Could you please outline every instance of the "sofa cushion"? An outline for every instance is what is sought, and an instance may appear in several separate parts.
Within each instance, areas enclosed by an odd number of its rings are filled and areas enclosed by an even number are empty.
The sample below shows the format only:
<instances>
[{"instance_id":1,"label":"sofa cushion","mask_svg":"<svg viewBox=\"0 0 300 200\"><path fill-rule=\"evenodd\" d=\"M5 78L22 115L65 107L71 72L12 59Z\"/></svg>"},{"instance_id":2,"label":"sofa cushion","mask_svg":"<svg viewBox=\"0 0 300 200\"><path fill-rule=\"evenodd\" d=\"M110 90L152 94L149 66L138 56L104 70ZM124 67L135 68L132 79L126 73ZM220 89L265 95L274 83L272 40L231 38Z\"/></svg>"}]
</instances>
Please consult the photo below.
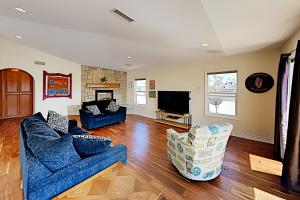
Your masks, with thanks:
<instances>
[{"instance_id":1,"label":"sofa cushion","mask_svg":"<svg viewBox=\"0 0 300 200\"><path fill-rule=\"evenodd\" d=\"M69 127L68 119L67 117L60 114L54 111L49 111L48 114L48 122L47 122L49 126L53 129L57 131L59 131L63 133L68 133L68 125Z\"/></svg>"},{"instance_id":2,"label":"sofa cushion","mask_svg":"<svg viewBox=\"0 0 300 200\"><path fill-rule=\"evenodd\" d=\"M32 184L42 179L51 175L52 173L49 169L44 166L33 154L28 148L27 150L27 160L29 168L29 183Z\"/></svg>"},{"instance_id":3,"label":"sofa cushion","mask_svg":"<svg viewBox=\"0 0 300 200\"><path fill-rule=\"evenodd\" d=\"M101 113L107 113L106 107L107 108L111 101L115 101L116 103L116 99L111 99L113 100L105 100L95 101L83 102L82 107L82 109L87 109L86 107L90 105L97 105Z\"/></svg>"},{"instance_id":4,"label":"sofa cushion","mask_svg":"<svg viewBox=\"0 0 300 200\"><path fill-rule=\"evenodd\" d=\"M64 167L80 160L80 156L79 156L74 148L73 143L73 137L69 136L58 138L53 137L49 136L44 136L33 134L28 136L27 142L29 147L33 153L40 161L42 163L51 171L53 172Z\"/></svg>"},{"instance_id":5,"label":"sofa cushion","mask_svg":"<svg viewBox=\"0 0 300 200\"><path fill-rule=\"evenodd\" d=\"M77 127L76 127L69 129L69 130L68 134L71 135L81 135L88 134L88 132L87 131L82 129L83 128Z\"/></svg>"},{"instance_id":6,"label":"sofa cushion","mask_svg":"<svg viewBox=\"0 0 300 200\"><path fill-rule=\"evenodd\" d=\"M98 154L103 152L110 148L112 141L108 138L103 137L99 136L87 135L73 135L73 143L76 150L80 156L85 157L86 157Z\"/></svg>"},{"instance_id":7,"label":"sofa cushion","mask_svg":"<svg viewBox=\"0 0 300 200\"><path fill-rule=\"evenodd\" d=\"M27 136L34 134L46 136L51 136L56 138L60 138L60 135L52 129L50 128L46 122L42 121L41 120L37 118L33 115L24 120L23 125Z\"/></svg>"},{"instance_id":8,"label":"sofa cushion","mask_svg":"<svg viewBox=\"0 0 300 200\"><path fill-rule=\"evenodd\" d=\"M112 116L113 115L106 113L108 114L103 114L97 115L96 114L95 119L96 123L98 121L110 120Z\"/></svg>"},{"instance_id":9,"label":"sofa cushion","mask_svg":"<svg viewBox=\"0 0 300 200\"><path fill-rule=\"evenodd\" d=\"M107 108L107 110L108 110L112 112L117 112L120 107L118 104L117 105L115 101L111 101Z\"/></svg>"},{"instance_id":10,"label":"sofa cushion","mask_svg":"<svg viewBox=\"0 0 300 200\"><path fill-rule=\"evenodd\" d=\"M47 123L46 119L45 119L41 113L42 112L38 112L33 115L32 116L42 121L43 122Z\"/></svg>"},{"instance_id":11,"label":"sofa cushion","mask_svg":"<svg viewBox=\"0 0 300 200\"><path fill-rule=\"evenodd\" d=\"M97 115L101 114L101 113L99 109L97 106L98 105L90 105L85 107L93 113L93 115Z\"/></svg>"}]
</instances>

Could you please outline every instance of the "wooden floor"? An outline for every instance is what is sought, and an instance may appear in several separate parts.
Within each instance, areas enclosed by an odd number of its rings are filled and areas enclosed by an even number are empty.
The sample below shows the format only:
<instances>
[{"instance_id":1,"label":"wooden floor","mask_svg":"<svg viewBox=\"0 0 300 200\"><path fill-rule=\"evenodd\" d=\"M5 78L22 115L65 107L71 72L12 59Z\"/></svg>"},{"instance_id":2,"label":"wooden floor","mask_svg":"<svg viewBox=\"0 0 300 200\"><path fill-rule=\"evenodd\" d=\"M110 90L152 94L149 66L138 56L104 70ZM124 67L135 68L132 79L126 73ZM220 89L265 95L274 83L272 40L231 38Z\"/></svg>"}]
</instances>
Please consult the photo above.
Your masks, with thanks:
<instances>
[{"instance_id":1,"label":"wooden floor","mask_svg":"<svg viewBox=\"0 0 300 200\"><path fill-rule=\"evenodd\" d=\"M200 182L188 181L182 178L166 158L166 129L171 127L166 125L155 123L153 120L139 116L129 115L125 123L117 124L94 130L89 133L109 137L112 139L114 144L121 143L126 144L128 148L128 161L135 166L142 173L147 174L148 180L155 184L171 199L189 199L194 200L207 199L222 199L226 200L243 199L300 199L300 195L294 193L290 193L280 186L280 177L275 175L255 171L251 170L249 157L252 155L261 156L265 158L272 158L272 145L248 140L235 137L231 137L228 144L225 156L221 175L214 180L206 182ZM20 188L20 172L18 138L18 129L20 120L16 119L0 120L0 199L8 199L17 200L22 199L22 192ZM69 117L79 119L76 115ZM176 129L181 132L184 130Z\"/></svg>"},{"instance_id":2,"label":"wooden floor","mask_svg":"<svg viewBox=\"0 0 300 200\"><path fill-rule=\"evenodd\" d=\"M129 162L125 165L120 162L118 162L79 184L54 198L53 200L164 200L169 197L162 196L164 195L156 186L151 184L154 182L148 181L152 178L144 175L146 174L141 174L139 170ZM168 198L171 199L172 197Z\"/></svg>"}]
</instances>

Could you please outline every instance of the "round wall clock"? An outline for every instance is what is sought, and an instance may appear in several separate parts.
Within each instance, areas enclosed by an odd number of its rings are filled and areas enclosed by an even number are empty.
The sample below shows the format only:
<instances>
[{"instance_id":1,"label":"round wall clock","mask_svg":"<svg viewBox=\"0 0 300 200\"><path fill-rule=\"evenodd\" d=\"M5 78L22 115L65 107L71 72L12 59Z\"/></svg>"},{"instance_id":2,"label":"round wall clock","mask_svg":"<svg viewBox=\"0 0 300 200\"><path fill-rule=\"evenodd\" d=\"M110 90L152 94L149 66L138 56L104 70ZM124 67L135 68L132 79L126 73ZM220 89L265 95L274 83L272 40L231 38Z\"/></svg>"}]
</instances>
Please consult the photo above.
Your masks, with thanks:
<instances>
[{"instance_id":1,"label":"round wall clock","mask_svg":"<svg viewBox=\"0 0 300 200\"><path fill-rule=\"evenodd\" d=\"M256 73L251 75L246 79L245 84L246 88L250 91L256 93L263 93L269 90L273 87L274 83L273 77L268 74L264 73Z\"/></svg>"}]
</instances>

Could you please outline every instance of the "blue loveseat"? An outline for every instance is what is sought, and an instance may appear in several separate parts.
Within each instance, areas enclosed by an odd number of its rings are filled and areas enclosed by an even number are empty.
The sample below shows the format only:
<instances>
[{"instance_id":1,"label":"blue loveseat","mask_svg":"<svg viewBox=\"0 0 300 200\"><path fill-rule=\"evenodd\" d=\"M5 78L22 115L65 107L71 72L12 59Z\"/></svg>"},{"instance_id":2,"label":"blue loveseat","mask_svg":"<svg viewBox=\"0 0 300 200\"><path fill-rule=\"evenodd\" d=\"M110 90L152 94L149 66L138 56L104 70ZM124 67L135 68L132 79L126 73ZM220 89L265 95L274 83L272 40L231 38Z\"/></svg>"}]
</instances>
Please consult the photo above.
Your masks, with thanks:
<instances>
[{"instance_id":1,"label":"blue loveseat","mask_svg":"<svg viewBox=\"0 0 300 200\"><path fill-rule=\"evenodd\" d=\"M126 118L126 107L122 107L121 105L117 112L111 112L107 110L106 109L109 104L111 100L102 100L100 101L95 101L83 102L82 107L83 108L79 110L80 115L80 119L83 126L89 130L109 125L116 123L123 122L125 122ZM85 107L90 105L97 105L101 113L100 115L92 115L94 114Z\"/></svg>"},{"instance_id":2,"label":"blue loveseat","mask_svg":"<svg viewBox=\"0 0 300 200\"><path fill-rule=\"evenodd\" d=\"M30 133L25 130L33 130L28 128L31 122L25 121L31 119L27 117L21 124L19 133L20 153L20 158L22 178L23 186L24 200L45 200L50 199L90 177L96 174L106 168L119 161L126 164L127 160L127 147L124 145L118 144L99 154L93 156L82 158L75 162L56 171L50 171L32 152L28 145L28 138L31 138L30 134L36 134L41 133L41 135L46 133L49 134L53 133L53 129L44 127L42 128L35 125L39 123L35 123L34 127L38 127ZM62 137L68 137L68 135L77 134L87 134L87 132L77 127L77 122L71 120L69 123L69 133ZM38 120L46 123L46 120L41 117L39 113L30 117L38 118ZM25 128L24 122L26 126Z\"/></svg>"}]
</instances>

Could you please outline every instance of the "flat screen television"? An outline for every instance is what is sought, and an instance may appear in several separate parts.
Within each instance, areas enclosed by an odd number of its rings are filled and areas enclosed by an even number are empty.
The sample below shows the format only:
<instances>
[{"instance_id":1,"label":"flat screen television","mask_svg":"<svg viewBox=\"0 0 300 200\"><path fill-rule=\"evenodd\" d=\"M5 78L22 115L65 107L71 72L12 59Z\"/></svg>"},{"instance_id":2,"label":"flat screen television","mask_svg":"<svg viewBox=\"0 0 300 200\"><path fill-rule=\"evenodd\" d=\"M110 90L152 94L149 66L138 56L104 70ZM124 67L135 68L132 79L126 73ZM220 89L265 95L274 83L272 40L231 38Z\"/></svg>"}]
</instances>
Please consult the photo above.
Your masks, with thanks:
<instances>
[{"instance_id":1,"label":"flat screen television","mask_svg":"<svg viewBox=\"0 0 300 200\"><path fill-rule=\"evenodd\" d=\"M184 114L189 113L189 102L190 98L189 95L189 91L158 91L158 109L163 110L167 112L173 113Z\"/></svg>"}]
</instances>

